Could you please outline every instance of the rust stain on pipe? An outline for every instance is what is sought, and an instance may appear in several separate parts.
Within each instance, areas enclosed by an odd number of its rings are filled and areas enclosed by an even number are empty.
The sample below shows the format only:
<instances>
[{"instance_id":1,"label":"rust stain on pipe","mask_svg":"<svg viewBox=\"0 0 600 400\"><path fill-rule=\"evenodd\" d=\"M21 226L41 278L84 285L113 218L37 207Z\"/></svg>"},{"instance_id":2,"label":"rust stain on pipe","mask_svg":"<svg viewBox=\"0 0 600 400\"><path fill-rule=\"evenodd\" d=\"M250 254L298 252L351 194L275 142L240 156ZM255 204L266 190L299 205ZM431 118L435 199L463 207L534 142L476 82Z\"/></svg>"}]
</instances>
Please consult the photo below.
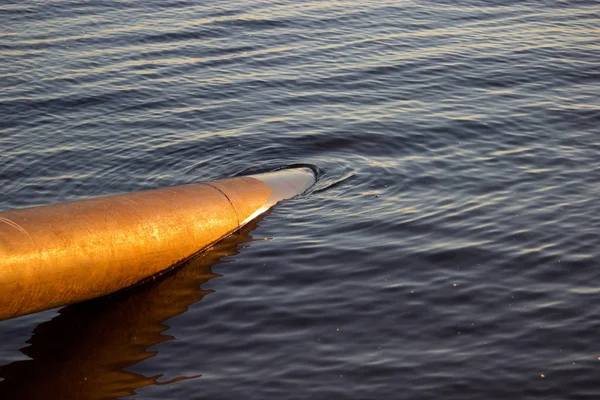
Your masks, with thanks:
<instances>
[{"instance_id":1,"label":"rust stain on pipe","mask_svg":"<svg viewBox=\"0 0 600 400\"><path fill-rule=\"evenodd\" d=\"M0 212L0 320L90 299L126 288L181 262L236 230L243 224L282 198L273 200L274 192L268 180L260 180L261 175L181 186L24 209Z\"/></svg>"}]
</instances>

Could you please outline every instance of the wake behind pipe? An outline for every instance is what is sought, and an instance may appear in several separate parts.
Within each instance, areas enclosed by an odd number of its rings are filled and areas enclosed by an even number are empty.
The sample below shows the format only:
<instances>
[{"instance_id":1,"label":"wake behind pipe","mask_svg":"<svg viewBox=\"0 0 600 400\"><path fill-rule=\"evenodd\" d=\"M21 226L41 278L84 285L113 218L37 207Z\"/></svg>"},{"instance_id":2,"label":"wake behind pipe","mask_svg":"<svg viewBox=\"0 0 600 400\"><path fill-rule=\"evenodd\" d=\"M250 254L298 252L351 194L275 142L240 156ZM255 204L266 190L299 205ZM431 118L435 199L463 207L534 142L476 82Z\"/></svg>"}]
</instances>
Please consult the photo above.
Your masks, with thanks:
<instances>
[{"instance_id":1,"label":"wake behind pipe","mask_svg":"<svg viewBox=\"0 0 600 400\"><path fill-rule=\"evenodd\" d=\"M0 320L6 319L99 297L131 286L180 263L238 229L282 200L288 199L303 193L316 182L316 174L308 167L297 167L266 173L209 182L103 197L92 199L0 212Z\"/></svg>"}]
</instances>

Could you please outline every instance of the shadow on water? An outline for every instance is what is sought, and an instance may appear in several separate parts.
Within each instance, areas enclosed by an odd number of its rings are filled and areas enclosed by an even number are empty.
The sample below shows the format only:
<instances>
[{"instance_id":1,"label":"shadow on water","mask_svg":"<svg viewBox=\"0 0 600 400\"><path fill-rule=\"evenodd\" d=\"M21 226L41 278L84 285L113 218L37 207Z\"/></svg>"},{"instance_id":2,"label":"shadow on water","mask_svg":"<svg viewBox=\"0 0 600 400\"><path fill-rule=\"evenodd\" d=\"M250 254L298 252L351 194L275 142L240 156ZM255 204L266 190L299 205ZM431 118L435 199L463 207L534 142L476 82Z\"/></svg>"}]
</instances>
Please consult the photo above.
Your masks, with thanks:
<instances>
[{"instance_id":1,"label":"shadow on water","mask_svg":"<svg viewBox=\"0 0 600 400\"><path fill-rule=\"evenodd\" d=\"M189 306L202 300L212 290L202 290L201 285L220 275L213 273L211 269L225 257L236 255L245 243L253 240L250 234L261 218L246 226L239 232L221 241L209 251L202 253L182 267L157 278L155 283L143 284L129 290L60 309L58 317L38 325L28 341L29 345L21 350L31 360L20 360L0 367L0 377L5 378L0 384L0 399L111 399L135 394L137 388L155 384L162 385L200 376L179 377L166 382L158 382L162 375L146 376L131 372L126 369L156 355L157 351L148 351L150 347L175 337L162 333L169 329L166 320L186 312Z\"/></svg>"}]
</instances>

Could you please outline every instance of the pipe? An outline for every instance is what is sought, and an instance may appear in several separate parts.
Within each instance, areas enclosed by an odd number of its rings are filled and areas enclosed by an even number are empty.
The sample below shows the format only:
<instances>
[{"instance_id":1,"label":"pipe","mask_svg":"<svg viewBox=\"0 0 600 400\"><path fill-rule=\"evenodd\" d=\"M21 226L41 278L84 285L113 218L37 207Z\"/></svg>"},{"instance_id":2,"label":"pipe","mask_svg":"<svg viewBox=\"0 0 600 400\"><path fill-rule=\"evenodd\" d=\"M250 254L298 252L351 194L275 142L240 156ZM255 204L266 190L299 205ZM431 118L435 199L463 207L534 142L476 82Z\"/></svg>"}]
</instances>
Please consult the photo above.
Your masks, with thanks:
<instances>
[{"instance_id":1,"label":"pipe","mask_svg":"<svg viewBox=\"0 0 600 400\"><path fill-rule=\"evenodd\" d=\"M314 172L308 168L291 168L273 172L202 183L104 197L79 201L0 212L0 321L105 295L126 288L177 265L235 231L282 200L288 199L304 192L314 184L316 179Z\"/></svg>"}]
</instances>

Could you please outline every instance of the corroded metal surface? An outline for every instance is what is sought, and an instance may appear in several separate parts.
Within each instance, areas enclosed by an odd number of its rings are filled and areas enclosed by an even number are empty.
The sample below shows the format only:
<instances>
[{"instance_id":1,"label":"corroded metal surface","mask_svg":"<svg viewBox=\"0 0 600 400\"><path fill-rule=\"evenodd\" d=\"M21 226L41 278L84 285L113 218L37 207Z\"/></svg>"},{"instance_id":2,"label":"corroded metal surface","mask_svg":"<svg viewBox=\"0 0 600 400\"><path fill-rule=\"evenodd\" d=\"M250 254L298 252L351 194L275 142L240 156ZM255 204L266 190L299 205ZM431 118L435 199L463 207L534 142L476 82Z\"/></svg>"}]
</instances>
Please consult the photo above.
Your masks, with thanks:
<instances>
[{"instance_id":1,"label":"corroded metal surface","mask_svg":"<svg viewBox=\"0 0 600 400\"><path fill-rule=\"evenodd\" d=\"M266 203L273 193L271 187L255 177L240 177L216 182L196 184L4 212L0 213L0 320L93 298L122 289L175 265L234 231Z\"/></svg>"}]
</instances>

